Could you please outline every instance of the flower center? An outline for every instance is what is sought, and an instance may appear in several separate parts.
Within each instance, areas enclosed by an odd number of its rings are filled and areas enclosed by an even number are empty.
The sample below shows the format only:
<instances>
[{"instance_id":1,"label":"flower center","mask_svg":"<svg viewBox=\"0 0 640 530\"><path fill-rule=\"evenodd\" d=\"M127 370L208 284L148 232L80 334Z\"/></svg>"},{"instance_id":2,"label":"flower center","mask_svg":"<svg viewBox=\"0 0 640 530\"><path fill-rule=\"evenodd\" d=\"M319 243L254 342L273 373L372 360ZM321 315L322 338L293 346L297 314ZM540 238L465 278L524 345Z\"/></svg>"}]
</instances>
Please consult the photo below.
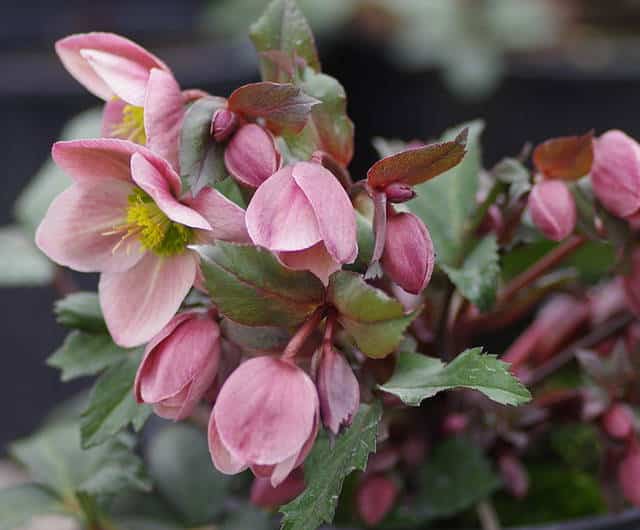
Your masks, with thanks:
<instances>
[{"instance_id":1,"label":"flower center","mask_svg":"<svg viewBox=\"0 0 640 530\"><path fill-rule=\"evenodd\" d=\"M172 256L183 252L193 239L193 230L186 226L171 221L155 203L151 197L140 188L136 188L128 198L128 205L125 224L118 231L125 232L119 244L136 235L142 246L160 256Z\"/></svg>"},{"instance_id":2,"label":"flower center","mask_svg":"<svg viewBox=\"0 0 640 530\"><path fill-rule=\"evenodd\" d=\"M122 112L122 120L112 128L111 135L115 137L129 140L142 145L146 145L146 135L144 127L144 108L131 105L125 105Z\"/></svg>"}]
</instances>

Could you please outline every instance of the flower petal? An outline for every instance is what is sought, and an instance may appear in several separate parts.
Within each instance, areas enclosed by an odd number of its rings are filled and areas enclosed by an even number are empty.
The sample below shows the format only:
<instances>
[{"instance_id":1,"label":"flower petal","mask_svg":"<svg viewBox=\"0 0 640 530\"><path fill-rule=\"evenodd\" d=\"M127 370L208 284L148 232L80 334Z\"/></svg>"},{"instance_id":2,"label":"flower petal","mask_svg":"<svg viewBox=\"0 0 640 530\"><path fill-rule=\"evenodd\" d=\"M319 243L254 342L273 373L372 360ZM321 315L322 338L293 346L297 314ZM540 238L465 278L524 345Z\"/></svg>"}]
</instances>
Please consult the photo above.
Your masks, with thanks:
<instances>
[{"instance_id":1,"label":"flower petal","mask_svg":"<svg viewBox=\"0 0 640 530\"><path fill-rule=\"evenodd\" d=\"M326 285L328 285L329 277L335 272L341 269L341 265L328 253L323 241L307 249L290 252L279 252L278 256L281 262L287 267L294 270L306 270L310 271L315 275Z\"/></svg>"},{"instance_id":2,"label":"flower petal","mask_svg":"<svg viewBox=\"0 0 640 530\"><path fill-rule=\"evenodd\" d=\"M229 172L240 182L252 188L258 188L263 182L274 174L280 168L280 156L277 150L272 135L257 124L248 124L241 127L232 137L225 150L224 156L225 164Z\"/></svg>"},{"instance_id":3,"label":"flower petal","mask_svg":"<svg viewBox=\"0 0 640 530\"><path fill-rule=\"evenodd\" d=\"M169 162L175 170L179 170L179 148L180 130L184 115L184 102L180 87L171 73L155 68L153 68L149 77L144 104L144 122L148 148Z\"/></svg>"},{"instance_id":4,"label":"flower petal","mask_svg":"<svg viewBox=\"0 0 640 530\"><path fill-rule=\"evenodd\" d=\"M125 221L128 198L134 188L132 184L117 180L107 180L93 185L74 184L55 198L36 232L36 244L48 257L57 263L82 272L94 272L98 271L121 272L133 267L142 257L143 252L136 240L120 243L123 233L106 234Z\"/></svg>"},{"instance_id":5,"label":"flower petal","mask_svg":"<svg viewBox=\"0 0 640 530\"><path fill-rule=\"evenodd\" d=\"M162 211L173 221L191 227L210 231L210 226L206 219L195 210L179 202L172 193L170 186L175 174L168 165L161 159L154 158L150 160L141 154L135 153L131 158L131 174L134 182L148 194Z\"/></svg>"},{"instance_id":6,"label":"flower petal","mask_svg":"<svg viewBox=\"0 0 640 530\"><path fill-rule=\"evenodd\" d=\"M215 419L215 414L212 414L209 421L208 436L209 450L214 464L219 472L230 475L236 474L246 469L248 466L235 458L228 450L222 442L220 438Z\"/></svg>"},{"instance_id":7,"label":"flower petal","mask_svg":"<svg viewBox=\"0 0 640 530\"><path fill-rule=\"evenodd\" d=\"M278 171L261 185L254 195L247 209L246 216L247 229L252 240L255 244L276 251L295 251L311 247L322 239L314 212L305 195L296 183L292 177L292 167L288 166Z\"/></svg>"},{"instance_id":8,"label":"flower petal","mask_svg":"<svg viewBox=\"0 0 640 530\"><path fill-rule=\"evenodd\" d=\"M149 252L134 268L122 273L102 273L99 284L100 302L107 326L115 342L123 347L133 347L147 342L163 328L177 312L184 298L192 286L196 275L196 257L191 251L170 257L161 257Z\"/></svg>"},{"instance_id":9,"label":"flower petal","mask_svg":"<svg viewBox=\"0 0 640 530\"><path fill-rule=\"evenodd\" d=\"M122 123L123 117L123 110L127 104L121 99L115 97L106 101L103 110L101 135L106 138L117 138L113 131Z\"/></svg>"}]
</instances>

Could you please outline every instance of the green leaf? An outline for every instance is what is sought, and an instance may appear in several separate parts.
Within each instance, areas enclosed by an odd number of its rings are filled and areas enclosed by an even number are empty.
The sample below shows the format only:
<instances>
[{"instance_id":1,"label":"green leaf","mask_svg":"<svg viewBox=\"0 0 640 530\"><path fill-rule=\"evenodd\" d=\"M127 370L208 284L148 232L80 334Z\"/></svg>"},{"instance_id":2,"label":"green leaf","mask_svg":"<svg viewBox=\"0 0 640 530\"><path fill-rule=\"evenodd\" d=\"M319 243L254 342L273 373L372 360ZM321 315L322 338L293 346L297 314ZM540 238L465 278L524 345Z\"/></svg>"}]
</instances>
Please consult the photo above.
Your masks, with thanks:
<instances>
[{"instance_id":1,"label":"green leaf","mask_svg":"<svg viewBox=\"0 0 640 530\"><path fill-rule=\"evenodd\" d=\"M290 270L281 265L272 253L256 247L219 242L214 245L193 247L200 253L202 269L208 292L222 314L239 323L251 326L274 326L287 327L296 325L303 321L320 305L324 302L324 287L319 279L310 272Z\"/></svg>"},{"instance_id":2,"label":"green leaf","mask_svg":"<svg viewBox=\"0 0 640 530\"><path fill-rule=\"evenodd\" d=\"M21 287L46 285L52 281L55 270L54 266L40 251L20 227L14 226L0 227L0 287Z\"/></svg>"},{"instance_id":3,"label":"green leaf","mask_svg":"<svg viewBox=\"0 0 640 530\"><path fill-rule=\"evenodd\" d=\"M166 427L152 439L147 455L149 473L160 493L181 515L187 526L192 527L206 524L222 513L230 485L231 478L216 471L210 462L210 458L206 436L201 431L186 425L174 424Z\"/></svg>"},{"instance_id":4,"label":"green leaf","mask_svg":"<svg viewBox=\"0 0 640 530\"><path fill-rule=\"evenodd\" d=\"M109 336L104 334L91 334L79 331L74 331L67 336L62 346L51 356L47 360L47 365L61 369L61 381L68 381L79 377L95 375L107 368L121 361L133 351L118 347Z\"/></svg>"},{"instance_id":5,"label":"green leaf","mask_svg":"<svg viewBox=\"0 0 640 530\"><path fill-rule=\"evenodd\" d=\"M213 116L216 110L225 106L226 102L223 98L213 97L205 97L195 101L186 112L181 131L179 159L183 191L190 191L194 196L206 186L212 186L217 182L224 179L227 175L224 163L224 147L213 140L211 134L211 125Z\"/></svg>"},{"instance_id":6,"label":"green leaf","mask_svg":"<svg viewBox=\"0 0 640 530\"><path fill-rule=\"evenodd\" d=\"M273 0L266 9L260 19L250 27L250 37L256 49L260 54L260 68L263 81L283 81L282 73L276 64L262 54L273 51L281 52L287 57L299 57L305 60L306 64L315 71L320 71L320 65L313 35L306 19L293 0Z\"/></svg>"},{"instance_id":7,"label":"green leaf","mask_svg":"<svg viewBox=\"0 0 640 530\"><path fill-rule=\"evenodd\" d=\"M403 353L399 355L395 371L391 379L379 388L399 397L404 403L416 407L425 399L433 396L440 391L456 388L467 388L479 391L494 401L507 405L518 405L528 402L531 398L530 392L508 371L508 364L498 360L496 356L482 353L482 348L467 349L447 365L438 359L414 353Z\"/></svg>"},{"instance_id":8,"label":"green leaf","mask_svg":"<svg viewBox=\"0 0 640 530\"><path fill-rule=\"evenodd\" d=\"M64 513L64 507L60 501L50 492L47 489L35 484L26 484L15 487L0 490L0 530L14 530L20 527L26 527L33 517L43 515L57 514Z\"/></svg>"},{"instance_id":9,"label":"green leaf","mask_svg":"<svg viewBox=\"0 0 640 530\"><path fill-rule=\"evenodd\" d=\"M442 265L443 269L463 296L482 311L487 311L494 305L500 271L499 264L498 244L495 235L489 235L479 242L466 258L460 268L455 268Z\"/></svg>"},{"instance_id":10,"label":"green leaf","mask_svg":"<svg viewBox=\"0 0 640 530\"><path fill-rule=\"evenodd\" d=\"M215 183L213 187L227 198L245 210L248 204L243 195L242 190L234 178L228 177Z\"/></svg>"},{"instance_id":11,"label":"green leaf","mask_svg":"<svg viewBox=\"0 0 640 530\"><path fill-rule=\"evenodd\" d=\"M344 479L355 470L365 470L369 454L375 452L377 431L382 412L379 401L370 405L362 404L350 428L337 438L333 447L327 436L319 438L307 459L304 468L306 488L295 500L281 507L280 511L284 514L281 530L313 530L325 523L332 523Z\"/></svg>"},{"instance_id":12,"label":"green leaf","mask_svg":"<svg viewBox=\"0 0 640 530\"><path fill-rule=\"evenodd\" d=\"M107 333L108 331L102 313L97 293L89 292L75 292L55 302L54 309L58 323L64 326L81 330L93 333Z\"/></svg>"},{"instance_id":13,"label":"green leaf","mask_svg":"<svg viewBox=\"0 0 640 530\"><path fill-rule=\"evenodd\" d=\"M340 271L331 275L328 293L328 300L335 306L339 313L338 319L347 332L355 341L359 349L368 356L376 358L384 357L393 351L400 342L406 329L420 310L405 314L402 304L382 291L367 284L358 273Z\"/></svg>"},{"instance_id":14,"label":"green leaf","mask_svg":"<svg viewBox=\"0 0 640 530\"><path fill-rule=\"evenodd\" d=\"M266 326L246 326L238 323L224 317L220 324L222 330L225 338L245 350L262 353L275 353L282 352L284 348L292 337L291 333L287 328Z\"/></svg>"},{"instance_id":15,"label":"green leaf","mask_svg":"<svg viewBox=\"0 0 640 530\"><path fill-rule=\"evenodd\" d=\"M104 443L116 435L132 422L137 431L143 426L151 411L149 406L138 404L135 400L133 392L133 385L137 369L140 362L141 351L129 355L119 363L109 368L97 381L92 391L87 409L82 413L81 426L82 444L85 449Z\"/></svg>"},{"instance_id":16,"label":"green leaf","mask_svg":"<svg viewBox=\"0 0 640 530\"><path fill-rule=\"evenodd\" d=\"M481 121L474 121L446 132L441 140L453 140L465 127L469 128L467 152L462 162L455 167L433 179L415 187L417 197L407 203L411 211L420 217L428 228L436 250L438 264L457 268L464 256L466 233L469 218L476 206L476 195L478 188L478 178L481 168L479 139L484 126Z\"/></svg>"}]
</instances>

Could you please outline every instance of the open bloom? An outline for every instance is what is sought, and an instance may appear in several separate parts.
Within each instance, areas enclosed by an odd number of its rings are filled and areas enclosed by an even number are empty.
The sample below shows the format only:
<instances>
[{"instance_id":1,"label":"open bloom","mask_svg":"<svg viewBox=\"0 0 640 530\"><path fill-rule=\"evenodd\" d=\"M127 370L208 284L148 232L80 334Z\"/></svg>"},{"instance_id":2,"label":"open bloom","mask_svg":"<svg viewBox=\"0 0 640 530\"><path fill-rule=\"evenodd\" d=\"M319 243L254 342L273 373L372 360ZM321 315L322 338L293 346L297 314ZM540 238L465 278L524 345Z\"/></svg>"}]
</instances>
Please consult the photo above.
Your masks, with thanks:
<instances>
[{"instance_id":1,"label":"open bloom","mask_svg":"<svg viewBox=\"0 0 640 530\"><path fill-rule=\"evenodd\" d=\"M45 254L58 264L83 272L102 272L99 287L100 302L107 325L115 341L122 346L130 347L145 343L160 331L176 312L195 279L197 266L197 254L188 248L190 244L218 239L234 241L247 241L243 210L211 188L205 188L196 197L180 198L180 179L169 163L149 150L131 142L114 139L93 139L55 143L52 153L57 164L73 178L73 184L52 202L36 233L36 243Z\"/></svg>"},{"instance_id":2,"label":"open bloom","mask_svg":"<svg viewBox=\"0 0 640 530\"><path fill-rule=\"evenodd\" d=\"M168 419L180 420L190 416L195 407L212 385L216 377L220 353L220 332L218 324L204 311L187 311L178 314L150 341L146 348L144 357L136 376L134 387L136 399L139 403L153 403L155 414Z\"/></svg>"},{"instance_id":3,"label":"open bloom","mask_svg":"<svg viewBox=\"0 0 640 530\"><path fill-rule=\"evenodd\" d=\"M256 476L270 478L272 486L277 487L298 466L304 461L314 442L319 428L319 403L315 386L307 374L290 361L266 357L259 357L248 360L235 370L223 385L213 409L209 425L209 447L214 464L219 471L228 474L234 474L250 467Z\"/></svg>"},{"instance_id":4,"label":"open bloom","mask_svg":"<svg viewBox=\"0 0 640 530\"><path fill-rule=\"evenodd\" d=\"M546 180L536 184L529 195L528 205L532 220L538 229L548 238L555 241L560 241L568 236L573 232L576 222L576 207L573 197L565 184L558 180Z\"/></svg>"},{"instance_id":5,"label":"open bloom","mask_svg":"<svg viewBox=\"0 0 640 530\"><path fill-rule=\"evenodd\" d=\"M341 268L343 263L352 263L357 255L356 227L355 214L348 195L332 173L318 164L307 162L301 162L281 168L258 188L247 209L246 218L248 233L255 244L276 252L284 265L295 270L310 270L326 284L330 275Z\"/></svg>"}]
</instances>

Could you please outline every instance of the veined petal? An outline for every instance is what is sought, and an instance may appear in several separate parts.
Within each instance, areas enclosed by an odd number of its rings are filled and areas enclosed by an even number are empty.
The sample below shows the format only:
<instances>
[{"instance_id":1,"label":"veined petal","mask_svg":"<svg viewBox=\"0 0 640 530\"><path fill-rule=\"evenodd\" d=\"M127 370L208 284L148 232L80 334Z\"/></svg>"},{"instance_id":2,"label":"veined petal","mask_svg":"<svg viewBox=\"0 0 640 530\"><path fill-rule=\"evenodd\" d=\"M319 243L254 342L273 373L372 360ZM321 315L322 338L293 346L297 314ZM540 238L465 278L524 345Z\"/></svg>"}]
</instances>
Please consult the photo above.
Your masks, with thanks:
<instances>
[{"instance_id":1,"label":"veined petal","mask_svg":"<svg viewBox=\"0 0 640 530\"><path fill-rule=\"evenodd\" d=\"M208 430L208 441L210 454L213 462L219 472L230 475L236 474L244 470L248 467L245 463L240 461L230 453L228 449L223 443L220 438L216 423L215 414L212 413L210 419Z\"/></svg>"},{"instance_id":2,"label":"veined petal","mask_svg":"<svg viewBox=\"0 0 640 530\"><path fill-rule=\"evenodd\" d=\"M118 180L107 180L93 185L74 184L55 198L49 208L36 233L36 244L48 257L57 263L82 272L122 272L132 267L142 258L143 252L136 239L122 242L123 233L119 232L109 234L126 219L127 198L134 188L131 183Z\"/></svg>"},{"instance_id":3,"label":"veined petal","mask_svg":"<svg viewBox=\"0 0 640 530\"><path fill-rule=\"evenodd\" d=\"M188 251L171 257L160 257L150 252L134 267L122 273L103 273L100 278L99 287L100 302L107 326L115 342L123 347L133 347L147 342L163 328L177 312L184 298L192 286L195 279L197 263L195 254Z\"/></svg>"},{"instance_id":4,"label":"veined petal","mask_svg":"<svg viewBox=\"0 0 640 530\"><path fill-rule=\"evenodd\" d=\"M231 138L225 150L224 156L225 164L230 173L241 183L252 188L257 188L280 168L280 156L276 148L273 136L267 131L258 125L254 124L248 124L241 127Z\"/></svg>"},{"instance_id":5,"label":"veined petal","mask_svg":"<svg viewBox=\"0 0 640 530\"><path fill-rule=\"evenodd\" d=\"M278 256L281 262L287 267L294 270L306 270L310 271L315 275L326 285L328 285L330 275L341 269L341 264L336 261L328 252L322 241L309 248L297 251L287 252L279 252Z\"/></svg>"},{"instance_id":6,"label":"veined petal","mask_svg":"<svg viewBox=\"0 0 640 530\"><path fill-rule=\"evenodd\" d=\"M122 122L124 109L127 103L116 97L106 100L103 110L101 136L107 138L117 137L114 135L114 131Z\"/></svg>"}]
</instances>

